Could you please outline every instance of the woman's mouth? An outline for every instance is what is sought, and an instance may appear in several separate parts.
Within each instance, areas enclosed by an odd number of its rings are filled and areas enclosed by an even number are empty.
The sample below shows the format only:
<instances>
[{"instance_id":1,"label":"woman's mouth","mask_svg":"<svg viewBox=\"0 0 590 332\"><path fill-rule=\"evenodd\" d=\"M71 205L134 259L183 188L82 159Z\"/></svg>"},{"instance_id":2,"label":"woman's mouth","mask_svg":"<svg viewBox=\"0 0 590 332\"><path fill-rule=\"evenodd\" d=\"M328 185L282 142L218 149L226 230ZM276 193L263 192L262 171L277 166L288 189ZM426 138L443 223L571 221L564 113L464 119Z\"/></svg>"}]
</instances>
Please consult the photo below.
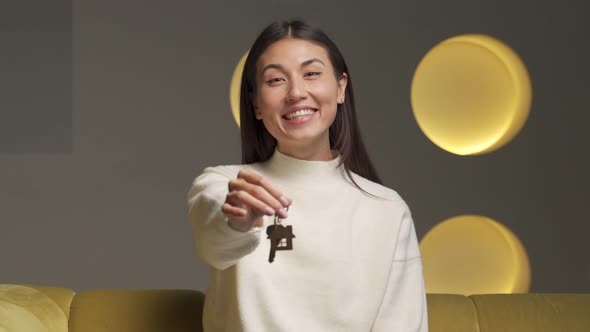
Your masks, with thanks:
<instances>
[{"instance_id":1,"label":"woman's mouth","mask_svg":"<svg viewBox=\"0 0 590 332\"><path fill-rule=\"evenodd\" d=\"M307 118L313 116L313 114L318 110L312 109L302 109L294 112L289 113L285 115L283 115L283 118L289 121L294 120L299 120Z\"/></svg>"}]
</instances>

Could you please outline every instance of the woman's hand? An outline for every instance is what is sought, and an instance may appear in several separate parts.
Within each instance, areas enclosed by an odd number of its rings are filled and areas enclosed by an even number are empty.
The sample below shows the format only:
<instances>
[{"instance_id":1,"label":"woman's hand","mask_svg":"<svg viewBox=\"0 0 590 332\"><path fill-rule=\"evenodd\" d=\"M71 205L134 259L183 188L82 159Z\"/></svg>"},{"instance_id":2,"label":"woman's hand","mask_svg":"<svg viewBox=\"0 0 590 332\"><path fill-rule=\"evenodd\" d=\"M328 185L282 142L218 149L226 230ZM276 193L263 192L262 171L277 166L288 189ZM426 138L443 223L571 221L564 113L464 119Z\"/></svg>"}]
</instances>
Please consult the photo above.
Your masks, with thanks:
<instances>
[{"instance_id":1,"label":"woman's hand","mask_svg":"<svg viewBox=\"0 0 590 332\"><path fill-rule=\"evenodd\" d=\"M245 169L241 169L238 174L237 179L229 180L228 184L229 192L222 207L222 211L228 219L228 223L233 229L244 232L250 230L257 222L261 222L260 218L264 215L273 216L278 213L279 217L286 218L287 214L285 208L292 204L292 200L288 198L268 180L252 170ZM255 226L262 226L260 223Z\"/></svg>"}]
</instances>

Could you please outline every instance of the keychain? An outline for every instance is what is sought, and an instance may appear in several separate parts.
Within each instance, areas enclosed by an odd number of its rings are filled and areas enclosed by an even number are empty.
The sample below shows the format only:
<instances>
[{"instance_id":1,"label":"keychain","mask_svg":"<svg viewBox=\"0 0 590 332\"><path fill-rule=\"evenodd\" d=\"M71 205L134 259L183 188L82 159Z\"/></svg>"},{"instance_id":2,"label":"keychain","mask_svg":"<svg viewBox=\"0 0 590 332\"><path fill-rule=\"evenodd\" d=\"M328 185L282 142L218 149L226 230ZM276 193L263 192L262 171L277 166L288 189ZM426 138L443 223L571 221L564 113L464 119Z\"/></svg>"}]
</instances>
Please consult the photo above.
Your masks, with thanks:
<instances>
[{"instance_id":1,"label":"keychain","mask_svg":"<svg viewBox=\"0 0 590 332\"><path fill-rule=\"evenodd\" d=\"M292 225L285 226L281 225L281 220L276 213L274 219L274 224L268 226L266 232L268 236L267 238L270 239L271 243L269 259L269 263L273 263L275 256L277 250L293 250L292 239L296 237L292 232ZM286 209L288 210L288 206Z\"/></svg>"}]
</instances>

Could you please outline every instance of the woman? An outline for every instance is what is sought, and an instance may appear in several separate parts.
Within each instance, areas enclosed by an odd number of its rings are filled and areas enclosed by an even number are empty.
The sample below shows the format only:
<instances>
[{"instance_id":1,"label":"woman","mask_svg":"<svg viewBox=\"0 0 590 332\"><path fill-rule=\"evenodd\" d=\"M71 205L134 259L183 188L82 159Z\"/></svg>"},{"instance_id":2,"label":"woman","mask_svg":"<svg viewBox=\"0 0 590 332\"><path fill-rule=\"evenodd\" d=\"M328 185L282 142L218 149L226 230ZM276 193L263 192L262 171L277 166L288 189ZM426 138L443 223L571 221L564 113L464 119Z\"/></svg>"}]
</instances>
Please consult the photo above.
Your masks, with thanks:
<instances>
[{"instance_id":1,"label":"woman","mask_svg":"<svg viewBox=\"0 0 590 332\"><path fill-rule=\"evenodd\" d=\"M205 332L228 331L405 331L428 331L427 314L420 253L413 223L408 207L396 192L383 186L371 163L361 138L356 118L350 74L339 50L323 32L301 21L281 22L270 24L259 36L250 50L243 72L240 107L243 165L207 167L196 179L188 195L189 218L193 226L197 255L211 266L211 278L205 301L203 320Z\"/></svg>"}]
</instances>

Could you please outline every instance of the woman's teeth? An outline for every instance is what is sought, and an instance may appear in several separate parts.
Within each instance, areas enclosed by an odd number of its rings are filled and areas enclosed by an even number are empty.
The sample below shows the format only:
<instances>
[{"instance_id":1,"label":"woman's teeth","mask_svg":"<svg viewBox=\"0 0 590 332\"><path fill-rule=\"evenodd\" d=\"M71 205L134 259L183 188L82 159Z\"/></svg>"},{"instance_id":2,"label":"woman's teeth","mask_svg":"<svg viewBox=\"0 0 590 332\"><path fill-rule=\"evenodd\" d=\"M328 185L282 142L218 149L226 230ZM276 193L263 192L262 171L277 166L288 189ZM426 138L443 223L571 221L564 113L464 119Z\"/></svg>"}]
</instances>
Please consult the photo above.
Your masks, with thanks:
<instances>
[{"instance_id":1,"label":"woman's teeth","mask_svg":"<svg viewBox=\"0 0 590 332\"><path fill-rule=\"evenodd\" d=\"M305 117L311 114L316 113L314 112L316 111L304 109L306 110L299 110L288 114L284 116L287 120L300 119Z\"/></svg>"}]
</instances>

